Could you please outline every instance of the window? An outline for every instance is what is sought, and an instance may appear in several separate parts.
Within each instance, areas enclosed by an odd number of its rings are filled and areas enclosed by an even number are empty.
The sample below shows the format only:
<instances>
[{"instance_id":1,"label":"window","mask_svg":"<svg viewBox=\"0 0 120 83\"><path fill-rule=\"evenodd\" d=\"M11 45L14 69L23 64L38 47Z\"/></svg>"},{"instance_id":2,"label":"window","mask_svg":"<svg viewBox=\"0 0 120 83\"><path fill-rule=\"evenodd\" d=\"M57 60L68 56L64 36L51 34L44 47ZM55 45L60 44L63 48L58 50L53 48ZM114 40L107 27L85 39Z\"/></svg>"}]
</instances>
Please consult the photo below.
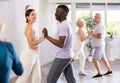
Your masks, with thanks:
<instances>
[{"instance_id":1,"label":"window","mask_svg":"<svg viewBox=\"0 0 120 83\"><path fill-rule=\"evenodd\" d=\"M75 16L75 26L76 24L76 22L79 18L83 18L85 21L87 17L88 19L90 16L90 3L76 3L76 7ZM78 29L78 27L76 26L75 31L75 33Z\"/></svg>"},{"instance_id":2,"label":"window","mask_svg":"<svg viewBox=\"0 0 120 83\"><path fill-rule=\"evenodd\" d=\"M92 3L92 9L97 9L101 10L102 8L102 10L105 9L105 3Z\"/></svg>"},{"instance_id":3,"label":"window","mask_svg":"<svg viewBox=\"0 0 120 83\"><path fill-rule=\"evenodd\" d=\"M70 3L63 3L69 7L70 11L68 15L68 18L67 19L72 23L74 27L76 27L74 31L77 31L78 28L76 26L76 21L80 18L89 18L91 16L93 18L95 17L93 16L97 13L100 13L102 16L102 22L106 25L107 29L107 32L113 32L114 35L120 35L120 15L119 17L120 13L120 3L75 3L75 6L74 6ZM71 12L73 10L76 12Z\"/></svg>"},{"instance_id":4,"label":"window","mask_svg":"<svg viewBox=\"0 0 120 83\"><path fill-rule=\"evenodd\" d=\"M116 9L114 10L119 9L120 9L120 3L108 3L107 6L107 8L111 10L112 9Z\"/></svg>"},{"instance_id":5,"label":"window","mask_svg":"<svg viewBox=\"0 0 120 83\"><path fill-rule=\"evenodd\" d=\"M120 15L119 17L120 13L120 3L108 3L107 6L108 7L107 14L107 32L112 35L120 35Z\"/></svg>"},{"instance_id":6,"label":"window","mask_svg":"<svg viewBox=\"0 0 120 83\"><path fill-rule=\"evenodd\" d=\"M108 10L107 13L107 32L109 32L111 34L116 35L120 35L120 10Z\"/></svg>"},{"instance_id":7,"label":"window","mask_svg":"<svg viewBox=\"0 0 120 83\"><path fill-rule=\"evenodd\" d=\"M90 3L76 3L76 8L81 9L89 9L90 7Z\"/></svg>"},{"instance_id":8,"label":"window","mask_svg":"<svg viewBox=\"0 0 120 83\"><path fill-rule=\"evenodd\" d=\"M90 17L90 10L76 10L76 15L75 20L76 22L79 18L83 18L85 21L85 19ZM76 32L78 28L77 25L75 30Z\"/></svg>"}]
</instances>

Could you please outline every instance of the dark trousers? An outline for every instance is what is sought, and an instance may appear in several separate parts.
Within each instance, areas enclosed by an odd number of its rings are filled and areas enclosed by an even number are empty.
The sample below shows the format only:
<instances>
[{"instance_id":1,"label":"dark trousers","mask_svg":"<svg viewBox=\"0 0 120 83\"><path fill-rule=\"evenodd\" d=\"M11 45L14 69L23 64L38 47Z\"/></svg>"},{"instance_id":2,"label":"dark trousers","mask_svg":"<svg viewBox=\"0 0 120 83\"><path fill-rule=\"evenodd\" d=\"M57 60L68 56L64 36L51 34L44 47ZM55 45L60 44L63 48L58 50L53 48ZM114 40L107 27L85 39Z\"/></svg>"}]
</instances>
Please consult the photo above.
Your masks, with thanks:
<instances>
[{"instance_id":1,"label":"dark trousers","mask_svg":"<svg viewBox=\"0 0 120 83\"><path fill-rule=\"evenodd\" d=\"M71 66L72 59L63 59L55 58L50 70L47 78L47 83L56 83L62 72L63 72L67 81L67 83L76 83L76 81L73 75L72 64Z\"/></svg>"}]
</instances>

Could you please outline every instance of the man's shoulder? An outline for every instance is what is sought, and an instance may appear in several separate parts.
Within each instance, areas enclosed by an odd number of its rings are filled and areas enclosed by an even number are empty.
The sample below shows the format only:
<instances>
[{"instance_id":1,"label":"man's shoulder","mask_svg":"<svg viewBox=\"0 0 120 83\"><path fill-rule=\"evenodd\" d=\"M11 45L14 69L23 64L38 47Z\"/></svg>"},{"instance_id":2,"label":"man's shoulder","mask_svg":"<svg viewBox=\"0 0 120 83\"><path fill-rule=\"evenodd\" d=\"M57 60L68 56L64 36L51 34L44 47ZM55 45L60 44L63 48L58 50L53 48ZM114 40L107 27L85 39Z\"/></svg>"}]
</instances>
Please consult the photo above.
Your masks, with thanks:
<instances>
[{"instance_id":1,"label":"man's shoulder","mask_svg":"<svg viewBox=\"0 0 120 83\"><path fill-rule=\"evenodd\" d=\"M13 49L13 44L10 42L0 42L1 45L2 43L2 47L3 47L10 51L11 50Z\"/></svg>"},{"instance_id":2,"label":"man's shoulder","mask_svg":"<svg viewBox=\"0 0 120 83\"><path fill-rule=\"evenodd\" d=\"M102 23L100 23L96 26L100 27L104 27L106 26Z\"/></svg>"},{"instance_id":3,"label":"man's shoulder","mask_svg":"<svg viewBox=\"0 0 120 83\"><path fill-rule=\"evenodd\" d=\"M0 45L3 45L5 43L2 41L0 41Z\"/></svg>"},{"instance_id":4,"label":"man's shoulder","mask_svg":"<svg viewBox=\"0 0 120 83\"><path fill-rule=\"evenodd\" d=\"M99 30L100 28L100 30L105 28L105 25L101 23L96 25L96 29Z\"/></svg>"},{"instance_id":5,"label":"man's shoulder","mask_svg":"<svg viewBox=\"0 0 120 83\"><path fill-rule=\"evenodd\" d=\"M11 47L13 46L11 42L4 42L5 45Z\"/></svg>"},{"instance_id":6,"label":"man's shoulder","mask_svg":"<svg viewBox=\"0 0 120 83\"><path fill-rule=\"evenodd\" d=\"M60 25L65 26L71 26L70 22L66 20L60 23L62 24Z\"/></svg>"},{"instance_id":7,"label":"man's shoulder","mask_svg":"<svg viewBox=\"0 0 120 83\"><path fill-rule=\"evenodd\" d=\"M11 45L11 43L9 42L0 41L0 46L3 47L1 46Z\"/></svg>"}]
</instances>

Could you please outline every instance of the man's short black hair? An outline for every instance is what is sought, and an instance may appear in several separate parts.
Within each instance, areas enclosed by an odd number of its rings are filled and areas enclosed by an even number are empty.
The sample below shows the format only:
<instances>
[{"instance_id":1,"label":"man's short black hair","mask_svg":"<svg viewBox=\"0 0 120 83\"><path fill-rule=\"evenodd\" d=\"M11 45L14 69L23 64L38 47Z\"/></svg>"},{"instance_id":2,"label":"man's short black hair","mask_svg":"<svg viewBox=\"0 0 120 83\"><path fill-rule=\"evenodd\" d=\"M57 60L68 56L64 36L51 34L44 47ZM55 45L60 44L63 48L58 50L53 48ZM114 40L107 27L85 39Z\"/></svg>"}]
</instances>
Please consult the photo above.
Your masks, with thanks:
<instances>
[{"instance_id":1,"label":"man's short black hair","mask_svg":"<svg viewBox=\"0 0 120 83\"><path fill-rule=\"evenodd\" d=\"M65 5L60 5L57 7L64 9L67 14L68 14L69 10L69 8Z\"/></svg>"}]
</instances>

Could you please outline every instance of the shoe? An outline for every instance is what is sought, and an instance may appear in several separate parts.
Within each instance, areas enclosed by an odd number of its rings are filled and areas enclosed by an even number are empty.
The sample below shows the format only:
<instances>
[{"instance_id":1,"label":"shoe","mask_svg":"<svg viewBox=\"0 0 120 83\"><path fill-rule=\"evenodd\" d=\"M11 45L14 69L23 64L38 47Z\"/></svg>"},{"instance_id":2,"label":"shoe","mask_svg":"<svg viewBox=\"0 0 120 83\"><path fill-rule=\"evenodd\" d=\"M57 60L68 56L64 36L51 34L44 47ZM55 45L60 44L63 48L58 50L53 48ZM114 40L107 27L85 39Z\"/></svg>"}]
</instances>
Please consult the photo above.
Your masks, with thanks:
<instances>
[{"instance_id":1,"label":"shoe","mask_svg":"<svg viewBox=\"0 0 120 83\"><path fill-rule=\"evenodd\" d=\"M104 74L105 75L113 74L112 73L112 71L109 71Z\"/></svg>"},{"instance_id":2,"label":"shoe","mask_svg":"<svg viewBox=\"0 0 120 83\"><path fill-rule=\"evenodd\" d=\"M92 77L94 78L102 77L102 74L98 74L94 76Z\"/></svg>"},{"instance_id":3,"label":"shoe","mask_svg":"<svg viewBox=\"0 0 120 83\"><path fill-rule=\"evenodd\" d=\"M83 72L80 72L79 75L83 76L87 76L87 74Z\"/></svg>"}]
</instances>

